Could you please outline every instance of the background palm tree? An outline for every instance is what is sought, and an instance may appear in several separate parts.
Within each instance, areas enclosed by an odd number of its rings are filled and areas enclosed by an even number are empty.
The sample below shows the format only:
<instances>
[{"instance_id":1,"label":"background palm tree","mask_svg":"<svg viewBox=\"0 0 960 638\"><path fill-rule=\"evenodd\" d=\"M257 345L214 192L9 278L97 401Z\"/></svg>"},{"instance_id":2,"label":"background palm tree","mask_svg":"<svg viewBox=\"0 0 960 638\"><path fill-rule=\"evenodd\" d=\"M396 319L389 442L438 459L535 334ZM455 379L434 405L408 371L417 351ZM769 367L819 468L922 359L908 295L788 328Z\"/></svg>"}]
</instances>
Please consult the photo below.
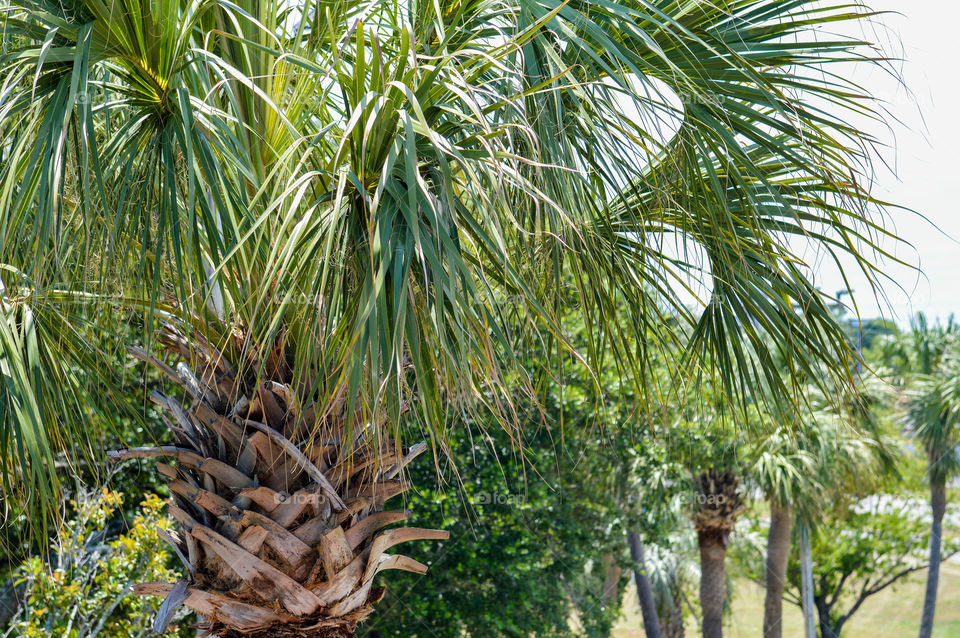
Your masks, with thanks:
<instances>
[{"instance_id":1,"label":"background palm tree","mask_svg":"<svg viewBox=\"0 0 960 638\"><path fill-rule=\"evenodd\" d=\"M814 455L803 447L791 431L786 428L779 428L759 443L749 470L750 478L755 482L770 504L770 523L767 541L763 630L763 638L779 638L782 634L782 609L787 567L792 540L792 534L796 503L802 493L811 494L819 486Z\"/></svg>"},{"instance_id":2,"label":"background palm tree","mask_svg":"<svg viewBox=\"0 0 960 638\"><path fill-rule=\"evenodd\" d=\"M748 477L770 503L771 513L766 554L763 636L782 636L783 599L795 519L799 518L806 526L815 526L818 515L824 508L851 494L860 493L893 466L889 444L880 435L871 411L875 388L861 386L842 412L833 411L811 391L811 406L818 406L794 428L780 427L767 436L759 436L748 454Z\"/></svg>"},{"instance_id":3,"label":"background palm tree","mask_svg":"<svg viewBox=\"0 0 960 638\"><path fill-rule=\"evenodd\" d=\"M696 496L693 521L697 534L700 553L700 598L702 618L702 635L706 638L722 638L722 617L726 601L726 574L725 563L729 538L744 507L744 503L740 490L740 479L734 470L711 468L696 476Z\"/></svg>"},{"instance_id":4,"label":"background palm tree","mask_svg":"<svg viewBox=\"0 0 960 638\"><path fill-rule=\"evenodd\" d=\"M873 115L871 101L830 65L880 59L867 43L841 36L822 38L818 26L868 18L868 11L797 0L734 0L717 3L631 2L309 2L298 6L278 0L76 0L56 3L13 0L4 6L0 91L0 375L0 431L5 501L32 504L35 520L58 504L57 460L102 462L102 432L117 421L115 393L127 385L132 358L117 366L131 328L141 343L130 352L176 384L148 397L167 411L177 467L159 466L172 479L184 534L173 541L196 573L170 593L218 623L236 622L273 636L314 623L317 632L351 632L338 603L310 587L329 587L347 571L349 605L373 603L368 580L388 560L380 551L404 533L366 537L382 502L377 494L410 453L399 442L401 428L422 433L441 451L450 414L485 409L511 429L515 394L535 395L539 376L571 354L590 365L613 352L622 381L647 394L649 363L690 331L684 370L718 375L729 394L763 383L790 404L797 385L772 362L775 354L802 372L823 361L831 373L824 383L846 379L853 353L789 238L813 242L831 259L847 254L872 279L877 271L868 257L886 232L870 210L868 136L851 124L851 113ZM306 490L324 540L280 549L264 544L248 555L293 551L260 588L261 564L225 558L250 529L284 527L252 492L277 475L285 492ZM562 336L561 315L576 304L591 330L587 347L576 352ZM711 293L700 314L690 310L683 287L710 273ZM549 353L530 366L514 354L530 343ZM212 597L231 606L219 618L207 604ZM649 335L641 347L627 347L626 333ZM270 600L286 610L264 622ZM160 454L154 450L121 452L117 458ZM354 512L350 499L374 499ZM746 343L759 354L746 362Z\"/></svg>"},{"instance_id":5,"label":"background palm tree","mask_svg":"<svg viewBox=\"0 0 960 638\"><path fill-rule=\"evenodd\" d=\"M648 563L645 557L644 545L640 536L637 532L631 530L628 534L628 544L630 552L630 557L634 564L633 572L635 585L642 617L644 631L646 638L661 638L666 635L662 628L663 623L658 612L659 607L656 601L648 569ZM682 616L681 618L681 631L682 629Z\"/></svg>"},{"instance_id":6,"label":"background palm tree","mask_svg":"<svg viewBox=\"0 0 960 638\"><path fill-rule=\"evenodd\" d=\"M687 591L699 578L699 565L695 559L696 551L695 537L686 530L679 530L666 539L670 544L659 544L651 546L645 562L648 572L663 638L683 638L685 634L684 613L684 606L690 606Z\"/></svg>"},{"instance_id":7,"label":"background palm tree","mask_svg":"<svg viewBox=\"0 0 960 638\"><path fill-rule=\"evenodd\" d=\"M907 426L922 444L927 460L927 473L930 487L931 519L930 559L919 636L929 638L933 628L941 559L942 523L946 505L946 479L958 470L957 446L960 442L955 425L957 405L955 399L958 370L955 360L960 352L960 327L951 318L944 324L930 324L923 313L918 313L911 323L911 330L901 335L892 335L884 338L876 345L877 355L900 390L900 400L905 404Z\"/></svg>"},{"instance_id":8,"label":"background palm tree","mask_svg":"<svg viewBox=\"0 0 960 638\"><path fill-rule=\"evenodd\" d=\"M914 336L915 342L919 345L923 372L910 394L907 417L911 430L922 445L927 458L927 477L929 482L931 513L931 530L927 579L919 634L920 638L929 638L932 634L936 604L941 559L943 519L947 502L946 485L949 478L960 473L960 372L958 332L952 323L945 327L929 327L920 321Z\"/></svg>"}]
</instances>

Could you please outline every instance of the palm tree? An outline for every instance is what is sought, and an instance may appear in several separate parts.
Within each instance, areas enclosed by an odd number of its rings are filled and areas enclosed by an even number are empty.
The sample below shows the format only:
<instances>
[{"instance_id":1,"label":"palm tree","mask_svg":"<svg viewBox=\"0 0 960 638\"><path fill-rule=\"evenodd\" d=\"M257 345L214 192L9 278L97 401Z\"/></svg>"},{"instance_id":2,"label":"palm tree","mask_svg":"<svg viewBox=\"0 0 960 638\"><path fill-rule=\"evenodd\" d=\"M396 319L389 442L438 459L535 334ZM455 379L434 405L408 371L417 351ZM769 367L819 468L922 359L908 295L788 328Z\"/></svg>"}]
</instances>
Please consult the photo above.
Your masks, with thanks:
<instances>
[{"instance_id":1,"label":"palm tree","mask_svg":"<svg viewBox=\"0 0 960 638\"><path fill-rule=\"evenodd\" d=\"M700 595L702 618L702 634L704 638L722 638L722 616L726 600L726 577L725 562L729 537L744 506L740 490L740 480L737 474L729 469L710 468L696 476L697 488L693 521L698 537L701 568Z\"/></svg>"},{"instance_id":2,"label":"palm tree","mask_svg":"<svg viewBox=\"0 0 960 638\"><path fill-rule=\"evenodd\" d=\"M930 324L923 313L918 313L911 323L911 330L907 333L886 338L877 345L879 356L905 391L902 395L906 405L908 427L921 443L927 457L931 504L931 523L930 558L919 634L920 638L929 638L933 628L941 558L941 539L942 521L946 507L946 483L948 478L960 469L957 447L960 443L960 434L956 425L959 404L956 398L960 390L957 386L958 367L956 361L960 348L960 327L951 318L944 324Z\"/></svg>"},{"instance_id":3,"label":"palm tree","mask_svg":"<svg viewBox=\"0 0 960 638\"><path fill-rule=\"evenodd\" d=\"M825 503L833 503L847 495L861 492L892 465L889 447L880 436L871 411L875 400L873 384L862 384L847 403L847 409L837 414L811 389L813 411L796 426L781 426L768 435L759 437L749 454L748 476L770 504L771 514L766 556L763 636L767 638L782 636L783 598L795 519L799 518L807 527L814 525Z\"/></svg>"},{"instance_id":4,"label":"palm tree","mask_svg":"<svg viewBox=\"0 0 960 638\"><path fill-rule=\"evenodd\" d=\"M658 544L650 546L645 563L656 607L663 638L683 638L685 634L684 614L683 607L689 604L686 593L687 587L698 579L699 566L694 559L696 548L694 538L687 528L667 537L665 541L670 544Z\"/></svg>"},{"instance_id":5,"label":"palm tree","mask_svg":"<svg viewBox=\"0 0 960 638\"><path fill-rule=\"evenodd\" d=\"M924 376L919 380L910 400L908 417L913 433L922 444L928 461L927 472L930 490L931 528L929 559L923 608L919 633L919 638L930 638L933 628L938 586L942 544L942 523L946 508L946 484L949 478L960 473L960 362L956 360L957 353L944 352L945 359L934 367L935 376Z\"/></svg>"},{"instance_id":6,"label":"palm tree","mask_svg":"<svg viewBox=\"0 0 960 638\"><path fill-rule=\"evenodd\" d=\"M782 634L782 608L787 566L792 542L793 525L797 500L809 495L819 487L819 482L814 455L802 447L794 428L789 429L781 427L760 441L749 469L750 476L767 499L770 506L770 523L767 543L763 629L763 638L779 638Z\"/></svg>"},{"instance_id":7,"label":"palm tree","mask_svg":"<svg viewBox=\"0 0 960 638\"><path fill-rule=\"evenodd\" d=\"M885 232L870 212L868 136L850 124L852 113L874 115L869 97L830 69L832 64L881 59L868 44L840 36L822 38L819 26L869 17L867 10L823 7L812 0L732 0L718 3L509 1L409 3L258 0L10 0L4 5L0 78L0 438L5 497L32 505L37 522L59 502L58 464L104 459L102 437L130 415L116 413L116 393L129 391L130 355L157 370L162 387L148 397L165 411L171 444L121 450L112 459L163 457L181 533L170 540L187 564L189 583L144 585L142 592L169 595L162 622L181 601L201 613L221 635L347 635L377 599L372 578L386 567L423 570L422 564L383 551L399 540L443 534L405 529L375 532L404 514L380 512L386 498L403 490L402 468L423 446L403 447L401 432L424 432L435 451L444 451L444 429L463 411L488 410L511 429L515 394L535 394L539 375L570 354L590 365L613 351L621 378L644 394L649 363L693 326L685 370L720 374L730 395L762 383L790 397L791 380L773 364L772 349L802 370L823 361L836 381L848 375L852 355L839 326L788 242L791 235L814 241L834 260L848 254L872 278L871 254ZM574 353L558 320L573 299L591 330L588 348ZM682 287L708 271L713 289L701 312L690 311ZM549 349L534 366L514 355L528 343ZM652 336L638 349L619 338L627 332ZM748 343L760 351L755 364L740 357Z\"/></svg>"}]
</instances>

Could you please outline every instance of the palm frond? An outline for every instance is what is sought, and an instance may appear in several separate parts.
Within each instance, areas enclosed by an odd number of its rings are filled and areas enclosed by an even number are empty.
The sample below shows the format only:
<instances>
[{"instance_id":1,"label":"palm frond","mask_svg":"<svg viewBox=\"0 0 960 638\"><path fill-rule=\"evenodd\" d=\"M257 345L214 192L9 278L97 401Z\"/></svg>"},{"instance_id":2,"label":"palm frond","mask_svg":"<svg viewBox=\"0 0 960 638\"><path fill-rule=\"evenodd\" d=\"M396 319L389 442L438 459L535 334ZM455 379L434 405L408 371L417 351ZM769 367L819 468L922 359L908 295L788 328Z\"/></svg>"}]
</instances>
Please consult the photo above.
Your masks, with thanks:
<instances>
[{"instance_id":1,"label":"palm frond","mask_svg":"<svg viewBox=\"0 0 960 638\"><path fill-rule=\"evenodd\" d=\"M689 323L695 326L688 359L693 370L719 375L731 396L761 382L788 396L791 380L773 361L779 355L800 373L822 363L841 381L853 355L789 236L811 241L838 261L846 255L876 281L875 255L885 231L868 191L870 137L848 122L873 112L871 99L833 68L849 63L883 64L870 44L825 30L871 17L861 5L824 6L810 0L733 0L722 2L596 2L537 0L415 3L320 0L294 6L279 0L77 0L67 3L14 0L3 7L3 53L0 64L0 255L29 282L30 298L45 298L52 289L85 293L83 303L64 295L54 306L63 316L79 313L95 332L128 310L141 316L145 342L162 318L178 317L217 345L241 326L250 359L265 365L275 347L288 354L302 403L329 403L343 386L355 397L359 421L398 425L404 399L412 399L411 426L424 429L440 449L452 415L486 408L511 427L516 393L535 394L537 376L568 357L595 367L612 351L622 379L644 393L657 353L685 342ZM62 447L27 430L58 428L50 411L26 418L7 410L1 419L7 443L32 448L23 458L55 455ZM703 310L690 310L679 278L702 275L692 260L662 250L664 235L703 250L714 289ZM562 319L574 307L592 329L582 353L565 340ZM11 397L46 391L61 407L89 400L59 387L42 390L5 382ZM531 367L516 355L533 345L550 353ZM26 357L11 336L6 361ZM36 461L16 465L42 475ZM637 346L626 334L652 335Z\"/></svg>"}]
</instances>

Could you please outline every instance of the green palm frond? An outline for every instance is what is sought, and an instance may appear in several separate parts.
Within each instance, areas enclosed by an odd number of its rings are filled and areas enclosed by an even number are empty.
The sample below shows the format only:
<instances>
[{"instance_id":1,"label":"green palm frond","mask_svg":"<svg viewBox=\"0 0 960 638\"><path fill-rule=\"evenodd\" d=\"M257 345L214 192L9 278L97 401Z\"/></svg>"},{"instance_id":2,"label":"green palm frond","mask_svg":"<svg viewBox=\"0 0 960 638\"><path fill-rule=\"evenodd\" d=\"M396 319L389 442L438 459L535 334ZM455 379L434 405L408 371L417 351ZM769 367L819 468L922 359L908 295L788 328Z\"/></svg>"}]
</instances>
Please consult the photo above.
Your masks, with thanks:
<instances>
[{"instance_id":1,"label":"green palm frond","mask_svg":"<svg viewBox=\"0 0 960 638\"><path fill-rule=\"evenodd\" d=\"M849 63L883 64L872 45L825 31L872 15L858 4L827 6L808 0L597 2L529 0L414 3L318 0L295 6L278 0L76 0L66 3L14 0L3 6L3 52L0 61L0 241L1 261L23 275L3 274L10 334L21 332L33 301L66 290L48 309L81 320L76 343L95 343L123 311L136 314L146 342L160 320L187 322L218 347L240 325L248 351L288 351L302 402L326 403L343 384L358 398L359 423L398 423L405 399L413 399L412 419L441 447L450 416L482 406L510 426L516 392L534 394L539 375L565 357L596 365L612 352L623 380L644 396L653 362L693 330L688 369L719 375L731 396L762 382L789 398L793 374L782 374L774 359L786 359L797 375L823 364L842 380L853 355L790 237L811 241L837 261L850 257L874 281L882 227L868 191L870 137L849 123L873 112L872 101L839 70ZM0 418L7 447L32 448L10 470L42 476L39 460L63 450L49 434L79 432L60 423L78 412L66 409L26 418L9 409ZM29 347L10 337L4 351L5 407L36 392L58 407L97 399L92 378L42 389L12 379L30 358ZM705 254L713 292L702 311L688 309L682 281L704 275L695 260L662 249L664 236ZM561 318L573 308L581 312L591 333L581 353L566 342ZM110 367L99 351L87 348L84 362L63 351L63 360L96 370ZM534 345L550 353L532 367L516 354ZM626 335L652 335L638 345Z\"/></svg>"},{"instance_id":2,"label":"green palm frond","mask_svg":"<svg viewBox=\"0 0 960 638\"><path fill-rule=\"evenodd\" d=\"M795 509L802 516L810 518L821 514L824 507L828 507L845 496L865 493L895 469L896 443L882 433L875 415L877 407L887 390L875 376L861 380L838 399L822 396L813 385L807 390L808 404L796 406L795 422L771 427L769 416L760 416L768 424L766 432L755 432L747 453L748 463L747 476L767 498L781 506Z\"/></svg>"},{"instance_id":3,"label":"green palm frond","mask_svg":"<svg viewBox=\"0 0 960 638\"><path fill-rule=\"evenodd\" d=\"M906 387L906 425L918 439L928 457L928 471L930 480L941 484L960 470L960 368L960 327L951 317L946 323L930 322L921 312L913 319L910 332L899 337L895 342L902 365L902 373Z\"/></svg>"},{"instance_id":4,"label":"green palm frond","mask_svg":"<svg viewBox=\"0 0 960 638\"><path fill-rule=\"evenodd\" d=\"M928 471L930 480L941 484L960 473L960 362L953 353L937 369L935 375L920 376L910 394L907 417L912 432L921 443L928 457Z\"/></svg>"}]
</instances>

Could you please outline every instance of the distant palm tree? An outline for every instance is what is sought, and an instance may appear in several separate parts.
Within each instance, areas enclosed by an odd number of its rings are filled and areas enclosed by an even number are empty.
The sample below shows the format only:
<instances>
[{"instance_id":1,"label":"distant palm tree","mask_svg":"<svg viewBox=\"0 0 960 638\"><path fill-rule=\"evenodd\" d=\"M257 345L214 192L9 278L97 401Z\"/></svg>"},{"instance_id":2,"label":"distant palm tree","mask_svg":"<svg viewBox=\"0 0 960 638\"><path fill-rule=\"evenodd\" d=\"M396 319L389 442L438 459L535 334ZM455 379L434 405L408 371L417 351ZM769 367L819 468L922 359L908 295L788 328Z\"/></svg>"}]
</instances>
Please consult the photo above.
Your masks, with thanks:
<instances>
[{"instance_id":1,"label":"distant palm tree","mask_svg":"<svg viewBox=\"0 0 960 638\"><path fill-rule=\"evenodd\" d=\"M648 562L645 556L644 546L639 533L632 531L627 534L631 560L634 564L634 580L641 612L644 631L646 638L662 638L669 635L662 628L664 623L660 615L655 595L648 572Z\"/></svg>"},{"instance_id":2,"label":"distant palm tree","mask_svg":"<svg viewBox=\"0 0 960 638\"><path fill-rule=\"evenodd\" d=\"M413 560L384 553L395 542L440 532L378 529L404 516L379 512L386 498L406 488L398 472L419 450L398 441L404 422L443 449L444 429L464 410L488 409L511 428L515 392L534 394L538 376L572 353L558 317L575 306L591 331L588 348L574 357L590 364L613 351L622 381L646 393L649 363L693 326L685 371L718 373L730 394L762 383L789 397L793 385L772 362L774 350L800 370L824 363L835 380L847 376L853 356L824 296L815 288L789 238L815 242L830 259L848 255L872 278L883 229L870 214L868 136L849 123L873 114L871 101L831 65L881 59L868 44L841 36L822 37L822 27L870 16L858 7L824 7L812 0L726 0L721 2L449 1L409 3L260 0L10 0L3 8L0 104L0 435L5 496L48 512L58 506L60 454L98 464L103 429L125 423L116 398L130 388L122 347L157 370L165 386L149 397L164 410L174 445L122 450L113 459L163 457L181 533L170 540L188 567L190 583L146 585L144 593L169 593L168 612L182 601L207 619L214 634L347 636L379 596L371 581L382 568L426 569ZM711 292L701 314L690 310L683 287L710 274ZM531 342L553 353L528 367L514 354ZM620 337L628 333L651 336L637 349ZM748 343L760 354L746 363Z\"/></svg>"},{"instance_id":3,"label":"distant palm tree","mask_svg":"<svg viewBox=\"0 0 960 638\"><path fill-rule=\"evenodd\" d=\"M770 503L770 522L767 545L765 580L766 590L764 603L763 638L779 638L782 634L782 608L787 566L792 542L792 532L797 500L813 493L820 487L820 478L816 472L816 460L814 455L803 447L792 429L780 428L759 442L749 470L750 476Z\"/></svg>"},{"instance_id":4,"label":"distant palm tree","mask_svg":"<svg viewBox=\"0 0 960 638\"><path fill-rule=\"evenodd\" d=\"M702 618L702 637L707 638L722 638L722 617L726 599L726 577L725 562L729 538L744 507L744 501L740 491L740 477L733 470L711 468L696 476L696 486L693 522L697 532L700 555L700 598Z\"/></svg>"},{"instance_id":5,"label":"distant palm tree","mask_svg":"<svg viewBox=\"0 0 960 638\"><path fill-rule=\"evenodd\" d=\"M686 529L665 539L669 545L663 543L651 546L645 562L651 585L663 638L685 638L684 606L689 604L685 590L699 579L699 565L694 558L696 547L693 536Z\"/></svg>"},{"instance_id":6,"label":"distant palm tree","mask_svg":"<svg viewBox=\"0 0 960 638\"><path fill-rule=\"evenodd\" d=\"M929 326L921 314L914 324L912 333L906 337L911 347L912 360L916 363L912 389L908 391L908 422L912 432L921 443L927 456L931 511L931 531L927 577L919 638L928 638L932 635L937 596L942 544L942 523L946 508L946 484L950 477L960 474L960 328L951 321L945 326Z\"/></svg>"},{"instance_id":7,"label":"distant palm tree","mask_svg":"<svg viewBox=\"0 0 960 638\"><path fill-rule=\"evenodd\" d=\"M763 638L778 638L782 635L783 601L794 521L798 516L812 524L825 504L833 503L844 494L855 493L857 488L849 489L855 484L864 489L891 464L889 448L879 435L867 402L873 401L870 388L861 388L844 411L836 413L816 399L816 392L811 389L812 405L821 404L820 408L793 426L781 426L768 435L759 436L748 453L749 462L747 474L751 482L758 487L770 504L771 514L766 557Z\"/></svg>"}]
</instances>

